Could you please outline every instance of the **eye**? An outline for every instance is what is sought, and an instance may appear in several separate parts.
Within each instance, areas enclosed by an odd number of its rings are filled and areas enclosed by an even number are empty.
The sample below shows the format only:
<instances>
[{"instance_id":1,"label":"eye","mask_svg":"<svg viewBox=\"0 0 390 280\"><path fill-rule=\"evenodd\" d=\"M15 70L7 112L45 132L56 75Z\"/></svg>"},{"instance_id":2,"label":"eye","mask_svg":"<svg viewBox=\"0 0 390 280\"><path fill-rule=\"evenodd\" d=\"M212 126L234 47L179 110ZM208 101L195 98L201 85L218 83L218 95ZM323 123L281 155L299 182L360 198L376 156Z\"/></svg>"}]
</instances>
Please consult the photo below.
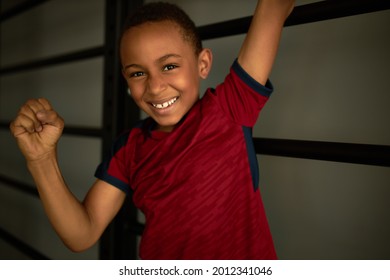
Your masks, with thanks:
<instances>
[{"instance_id":1,"label":"eye","mask_svg":"<svg viewBox=\"0 0 390 280\"><path fill-rule=\"evenodd\" d=\"M169 65L165 65L163 68L163 71L169 71L174 69L178 67L177 65L171 64L167 64Z\"/></svg>"},{"instance_id":2,"label":"eye","mask_svg":"<svg viewBox=\"0 0 390 280\"><path fill-rule=\"evenodd\" d=\"M129 77L131 78L134 77L138 77L143 76L146 74L144 72L138 71L136 72L134 72L130 73Z\"/></svg>"}]
</instances>

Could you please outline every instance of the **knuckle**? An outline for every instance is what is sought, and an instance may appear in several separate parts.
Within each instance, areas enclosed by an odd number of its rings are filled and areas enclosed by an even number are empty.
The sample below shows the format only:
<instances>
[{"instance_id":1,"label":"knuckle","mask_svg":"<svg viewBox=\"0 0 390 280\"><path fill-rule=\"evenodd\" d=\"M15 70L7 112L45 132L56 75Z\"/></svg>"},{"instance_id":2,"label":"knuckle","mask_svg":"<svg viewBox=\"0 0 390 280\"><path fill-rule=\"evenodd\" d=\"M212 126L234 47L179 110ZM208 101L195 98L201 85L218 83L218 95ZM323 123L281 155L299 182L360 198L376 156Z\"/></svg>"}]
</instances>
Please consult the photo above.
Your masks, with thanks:
<instances>
[{"instance_id":1,"label":"knuckle","mask_svg":"<svg viewBox=\"0 0 390 280\"><path fill-rule=\"evenodd\" d=\"M39 102L47 104L49 103L47 99L45 98L39 98L37 99L38 101Z\"/></svg>"},{"instance_id":2,"label":"knuckle","mask_svg":"<svg viewBox=\"0 0 390 280\"><path fill-rule=\"evenodd\" d=\"M35 99L28 99L25 104L26 105L32 105L36 104L37 100Z\"/></svg>"},{"instance_id":3,"label":"knuckle","mask_svg":"<svg viewBox=\"0 0 390 280\"><path fill-rule=\"evenodd\" d=\"M25 104L20 108L18 112L18 116L25 115L29 115L32 110L30 106L27 103Z\"/></svg>"},{"instance_id":4,"label":"knuckle","mask_svg":"<svg viewBox=\"0 0 390 280\"><path fill-rule=\"evenodd\" d=\"M39 101L38 99L29 99L26 103L25 105L31 109L31 110L35 111L39 110L43 107Z\"/></svg>"},{"instance_id":5,"label":"knuckle","mask_svg":"<svg viewBox=\"0 0 390 280\"><path fill-rule=\"evenodd\" d=\"M52 107L49 101L45 98L39 98L38 101L41 105L41 106L47 110L51 109Z\"/></svg>"},{"instance_id":6,"label":"knuckle","mask_svg":"<svg viewBox=\"0 0 390 280\"><path fill-rule=\"evenodd\" d=\"M20 107L19 112L24 112L28 110L32 110L29 108L31 108L32 102L33 101L29 100L27 101Z\"/></svg>"}]
</instances>

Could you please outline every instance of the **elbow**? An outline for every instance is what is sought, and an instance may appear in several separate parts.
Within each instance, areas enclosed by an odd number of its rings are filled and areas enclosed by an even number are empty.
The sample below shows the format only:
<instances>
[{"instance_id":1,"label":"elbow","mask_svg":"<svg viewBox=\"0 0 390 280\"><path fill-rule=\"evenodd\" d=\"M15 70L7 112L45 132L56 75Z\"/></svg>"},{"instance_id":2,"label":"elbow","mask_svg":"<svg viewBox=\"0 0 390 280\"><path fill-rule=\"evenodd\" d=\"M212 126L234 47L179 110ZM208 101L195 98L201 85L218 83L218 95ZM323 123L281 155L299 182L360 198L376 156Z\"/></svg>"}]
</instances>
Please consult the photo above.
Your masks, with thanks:
<instances>
[{"instance_id":1,"label":"elbow","mask_svg":"<svg viewBox=\"0 0 390 280\"><path fill-rule=\"evenodd\" d=\"M81 253L85 251L89 248L91 247L74 246L69 245L65 245L71 252L76 253Z\"/></svg>"},{"instance_id":2,"label":"elbow","mask_svg":"<svg viewBox=\"0 0 390 280\"><path fill-rule=\"evenodd\" d=\"M92 247L92 245L88 246L77 245L73 245L65 244L65 245L71 252L76 253L81 253L87 250L91 247Z\"/></svg>"},{"instance_id":3,"label":"elbow","mask_svg":"<svg viewBox=\"0 0 390 280\"><path fill-rule=\"evenodd\" d=\"M63 240L64 245L72 252L75 253L81 253L87 250L93 246L96 242L97 241L90 241L90 240L83 242L77 241L79 242L69 242L65 240Z\"/></svg>"}]
</instances>

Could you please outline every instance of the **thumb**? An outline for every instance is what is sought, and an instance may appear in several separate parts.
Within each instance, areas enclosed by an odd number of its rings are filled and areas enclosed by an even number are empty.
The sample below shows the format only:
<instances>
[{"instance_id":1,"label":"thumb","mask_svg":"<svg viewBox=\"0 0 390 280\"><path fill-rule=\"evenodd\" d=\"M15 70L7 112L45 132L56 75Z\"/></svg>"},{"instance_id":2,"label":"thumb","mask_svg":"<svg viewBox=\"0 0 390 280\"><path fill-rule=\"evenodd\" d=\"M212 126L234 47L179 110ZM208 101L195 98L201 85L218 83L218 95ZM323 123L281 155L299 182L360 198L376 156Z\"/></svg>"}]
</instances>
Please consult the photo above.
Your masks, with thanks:
<instances>
[{"instance_id":1,"label":"thumb","mask_svg":"<svg viewBox=\"0 0 390 280\"><path fill-rule=\"evenodd\" d=\"M37 119L41 122L42 125L49 125L54 126L61 129L64 127L64 122L62 118L58 115L58 113L53 110L40 110L42 111L38 111L36 114Z\"/></svg>"}]
</instances>

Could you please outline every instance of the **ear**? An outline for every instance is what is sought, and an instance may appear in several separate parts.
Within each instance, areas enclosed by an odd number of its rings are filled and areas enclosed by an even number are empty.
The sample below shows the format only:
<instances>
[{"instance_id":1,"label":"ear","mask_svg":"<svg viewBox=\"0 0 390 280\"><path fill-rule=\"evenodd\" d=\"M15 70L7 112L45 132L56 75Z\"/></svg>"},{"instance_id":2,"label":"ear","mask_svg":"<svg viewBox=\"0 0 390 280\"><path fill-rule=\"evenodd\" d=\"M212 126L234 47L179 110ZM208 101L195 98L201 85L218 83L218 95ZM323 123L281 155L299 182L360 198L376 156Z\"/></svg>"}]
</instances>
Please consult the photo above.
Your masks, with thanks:
<instances>
[{"instance_id":1,"label":"ear","mask_svg":"<svg viewBox=\"0 0 390 280\"><path fill-rule=\"evenodd\" d=\"M201 52L198 57L198 64L199 74L200 78L205 79L206 79L211 69L213 56L212 58L212 53L211 49L205 48L201 51Z\"/></svg>"},{"instance_id":2,"label":"ear","mask_svg":"<svg viewBox=\"0 0 390 280\"><path fill-rule=\"evenodd\" d=\"M122 72L121 70L122 75L126 82L127 82L127 75L125 71L124 71L122 67ZM130 97L131 96L131 92L129 86L127 89L127 93Z\"/></svg>"},{"instance_id":3,"label":"ear","mask_svg":"<svg viewBox=\"0 0 390 280\"><path fill-rule=\"evenodd\" d=\"M125 80L126 81L127 81L127 77L126 73L122 67L121 71L122 75Z\"/></svg>"}]
</instances>

